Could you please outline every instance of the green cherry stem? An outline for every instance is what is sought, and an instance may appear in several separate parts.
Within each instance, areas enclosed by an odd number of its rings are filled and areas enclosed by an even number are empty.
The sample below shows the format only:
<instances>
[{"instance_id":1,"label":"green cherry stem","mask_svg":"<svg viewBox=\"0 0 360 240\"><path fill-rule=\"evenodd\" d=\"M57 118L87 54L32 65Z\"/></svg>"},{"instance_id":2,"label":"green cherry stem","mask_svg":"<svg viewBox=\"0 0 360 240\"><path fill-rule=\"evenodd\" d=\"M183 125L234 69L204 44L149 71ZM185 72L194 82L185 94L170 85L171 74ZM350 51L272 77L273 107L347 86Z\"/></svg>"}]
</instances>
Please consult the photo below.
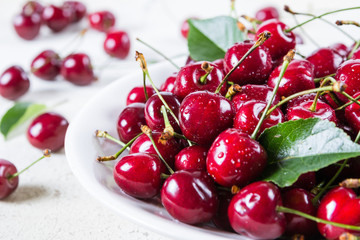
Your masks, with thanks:
<instances>
[{"instance_id":1,"label":"green cherry stem","mask_svg":"<svg viewBox=\"0 0 360 240\"><path fill-rule=\"evenodd\" d=\"M320 48L320 45L305 31L303 27L300 27L300 31L302 32L304 36L308 38L310 41L311 42L318 48ZM292 14L294 15L292 15L296 25L299 25L300 24L297 18L296 19L296 15Z\"/></svg>"},{"instance_id":2,"label":"green cherry stem","mask_svg":"<svg viewBox=\"0 0 360 240\"><path fill-rule=\"evenodd\" d=\"M347 59L351 59L353 56L355 52L359 47L360 43L360 39L359 41L355 41L355 45L354 46L349 54Z\"/></svg>"},{"instance_id":3,"label":"green cherry stem","mask_svg":"<svg viewBox=\"0 0 360 240\"><path fill-rule=\"evenodd\" d=\"M179 138L177 139L182 139L187 141L190 147L191 146L196 145L196 143L186 138L184 135L174 132L174 137Z\"/></svg>"},{"instance_id":4,"label":"green cherry stem","mask_svg":"<svg viewBox=\"0 0 360 240\"><path fill-rule=\"evenodd\" d=\"M146 87L146 75L144 71L143 74L143 85L145 97L146 101L147 101L149 97L148 96L147 90Z\"/></svg>"},{"instance_id":5,"label":"green cherry stem","mask_svg":"<svg viewBox=\"0 0 360 240\"><path fill-rule=\"evenodd\" d=\"M110 140L118 144L123 147L127 145L123 142L110 135L107 131L97 130L95 132L95 136L101 138L105 138Z\"/></svg>"},{"instance_id":6,"label":"green cherry stem","mask_svg":"<svg viewBox=\"0 0 360 240\"><path fill-rule=\"evenodd\" d=\"M199 80L201 84L204 84L202 85L206 84L207 78L210 73L211 73L214 68L214 67L209 64L209 63L205 61L205 62L202 63L201 68L206 72L205 75L201 76Z\"/></svg>"},{"instance_id":7,"label":"green cherry stem","mask_svg":"<svg viewBox=\"0 0 360 240\"><path fill-rule=\"evenodd\" d=\"M360 106L360 102L356 99L351 96L347 93L343 91L340 93L342 94L347 98L353 103L355 103Z\"/></svg>"},{"instance_id":8,"label":"green cherry stem","mask_svg":"<svg viewBox=\"0 0 360 240\"><path fill-rule=\"evenodd\" d=\"M335 109L335 111L341 110L345 108L353 103L354 102L350 101L349 102ZM355 100L359 100L360 98L360 94L358 97L354 98Z\"/></svg>"},{"instance_id":9,"label":"green cherry stem","mask_svg":"<svg viewBox=\"0 0 360 240\"><path fill-rule=\"evenodd\" d=\"M321 82L322 80L326 78L335 76L335 73L331 74L330 74L324 77L318 78L314 78L314 82L317 83Z\"/></svg>"},{"instance_id":10,"label":"green cherry stem","mask_svg":"<svg viewBox=\"0 0 360 240\"><path fill-rule=\"evenodd\" d=\"M309 109L312 112L316 112L316 110L317 102L320 96L320 92L317 92L312 104ZM321 82L320 87L320 88L325 86L326 83L330 81L330 78L326 78Z\"/></svg>"},{"instance_id":11,"label":"green cherry stem","mask_svg":"<svg viewBox=\"0 0 360 240\"><path fill-rule=\"evenodd\" d=\"M237 93L241 91L242 89L243 88L239 85L237 84L232 84L229 88L225 96L225 98L226 98L231 101L233 96Z\"/></svg>"}]
</instances>

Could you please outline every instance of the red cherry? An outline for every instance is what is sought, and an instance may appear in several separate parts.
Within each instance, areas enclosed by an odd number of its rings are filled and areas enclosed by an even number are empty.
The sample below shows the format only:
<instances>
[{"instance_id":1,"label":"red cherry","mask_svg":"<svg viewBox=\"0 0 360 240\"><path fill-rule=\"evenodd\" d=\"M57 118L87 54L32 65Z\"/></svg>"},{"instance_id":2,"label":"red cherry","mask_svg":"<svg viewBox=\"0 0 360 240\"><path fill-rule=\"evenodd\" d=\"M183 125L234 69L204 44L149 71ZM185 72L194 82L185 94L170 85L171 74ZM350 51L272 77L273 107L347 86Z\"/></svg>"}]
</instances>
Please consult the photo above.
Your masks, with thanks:
<instances>
[{"instance_id":1,"label":"red cherry","mask_svg":"<svg viewBox=\"0 0 360 240\"><path fill-rule=\"evenodd\" d=\"M189 25L188 20L193 19L198 19L194 17L191 18L189 18L185 20L184 21L181 26L181 32L182 36L186 39L188 37L189 27L190 29Z\"/></svg>"},{"instance_id":2,"label":"red cherry","mask_svg":"<svg viewBox=\"0 0 360 240\"><path fill-rule=\"evenodd\" d=\"M208 150L207 148L201 146L195 145L184 148L175 156L175 170L197 170L206 171L206 158Z\"/></svg>"},{"instance_id":3,"label":"red cherry","mask_svg":"<svg viewBox=\"0 0 360 240\"><path fill-rule=\"evenodd\" d=\"M27 133L27 138L31 145L37 148L42 149L49 149L54 152L63 148L66 131L69 124L67 120L62 116L58 114L54 113L44 113L34 119L28 128Z\"/></svg>"},{"instance_id":4,"label":"red cherry","mask_svg":"<svg viewBox=\"0 0 360 240\"><path fill-rule=\"evenodd\" d=\"M41 15L43 13L44 7L37 1L29 1L25 3L22 10L22 13L28 16L32 15L33 13L37 13Z\"/></svg>"},{"instance_id":5,"label":"red cherry","mask_svg":"<svg viewBox=\"0 0 360 240\"><path fill-rule=\"evenodd\" d=\"M357 132L359 132L360 130L360 107L358 104L354 103L352 103L352 104L346 107L345 110L345 117L348 123L351 127L353 129ZM354 95L354 98L360 96L360 92Z\"/></svg>"},{"instance_id":6,"label":"red cherry","mask_svg":"<svg viewBox=\"0 0 360 240\"><path fill-rule=\"evenodd\" d=\"M94 75L93 70L89 56L83 53L73 53L75 54L71 54L64 59L61 66L61 74L64 78L66 80L76 85L82 86L91 84L95 79Z\"/></svg>"},{"instance_id":7,"label":"red cherry","mask_svg":"<svg viewBox=\"0 0 360 240\"><path fill-rule=\"evenodd\" d=\"M211 179L206 172L198 171L188 171L182 170L174 173L165 181L161 191L161 200L163 205L172 217L182 222L189 224L197 224L209 221L213 217L217 210L219 202L217 197L216 190Z\"/></svg>"},{"instance_id":8,"label":"red cherry","mask_svg":"<svg viewBox=\"0 0 360 240\"><path fill-rule=\"evenodd\" d=\"M31 72L36 76L39 78L46 80L54 80L56 76L60 73L61 60L58 54L51 50L45 50L35 57L31 64Z\"/></svg>"},{"instance_id":9,"label":"red cherry","mask_svg":"<svg viewBox=\"0 0 360 240\"><path fill-rule=\"evenodd\" d=\"M355 93L360 92L360 75L355 73L357 73L360 71L360 60L348 60L341 64L339 68L337 69L336 74L334 77L336 80L347 85L346 86L345 92L352 96L354 96ZM343 102L347 102L349 100L341 94L337 93L338 98Z\"/></svg>"},{"instance_id":10,"label":"red cherry","mask_svg":"<svg viewBox=\"0 0 360 240\"><path fill-rule=\"evenodd\" d=\"M9 179L9 175L10 176L14 174L18 172L15 166L10 162L6 160L2 159L0 159L0 199L3 199L10 195L17 188L19 180L18 176Z\"/></svg>"},{"instance_id":11,"label":"red cherry","mask_svg":"<svg viewBox=\"0 0 360 240\"><path fill-rule=\"evenodd\" d=\"M218 59L211 62L216 65L217 65L219 69L223 70L225 73L225 64L224 59Z\"/></svg>"},{"instance_id":12,"label":"red cherry","mask_svg":"<svg viewBox=\"0 0 360 240\"><path fill-rule=\"evenodd\" d=\"M274 184L267 182L255 182L240 190L240 192L235 195L231 201L228 210L228 214L231 226L238 233L254 239L274 239L279 237L285 232L286 220L283 212L276 212L276 207L283 204L282 203L279 189Z\"/></svg>"},{"instance_id":13,"label":"red cherry","mask_svg":"<svg viewBox=\"0 0 360 240\"><path fill-rule=\"evenodd\" d=\"M90 27L101 32L108 32L115 24L115 16L109 11L98 11L100 12L95 12L88 15L88 19L90 24Z\"/></svg>"},{"instance_id":14,"label":"red cherry","mask_svg":"<svg viewBox=\"0 0 360 240\"><path fill-rule=\"evenodd\" d=\"M335 43L328 47L330 48L345 59L348 55L349 54L349 50L347 46L345 44L341 43Z\"/></svg>"},{"instance_id":15,"label":"red cherry","mask_svg":"<svg viewBox=\"0 0 360 240\"><path fill-rule=\"evenodd\" d=\"M134 103L146 103L146 99L143 86L137 86L139 87L134 87L129 93L127 97L126 104L127 105ZM154 89L150 86L146 86L146 88L147 94L149 98L156 93Z\"/></svg>"},{"instance_id":16,"label":"red cherry","mask_svg":"<svg viewBox=\"0 0 360 240\"><path fill-rule=\"evenodd\" d=\"M143 153L137 153L133 154L130 154L123 157L118 161L114 168L113 172L115 181L120 188L127 194L136 198L151 198L157 195L160 191L162 181L160 177L161 173L160 168L161 163L159 158L154 155L147 154Z\"/></svg>"},{"instance_id":17,"label":"red cherry","mask_svg":"<svg viewBox=\"0 0 360 240\"><path fill-rule=\"evenodd\" d=\"M227 212L228 210L229 205L233 196L230 191L220 191L219 193L218 191L219 205L218 210L212 219L212 221L217 228L223 229L230 232L234 232L230 224Z\"/></svg>"},{"instance_id":18,"label":"red cherry","mask_svg":"<svg viewBox=\"0 0 360 240\"><path fill-rule=\"evenodd\" d=\"M260 21L264 21L272 19L279 19L279 14L278 10L274 7L273 7L269 6L271 7L266 7L261 9L256 12L255 17L256 19Z\"/></svg>"},{"instance_id":19,"label":"red cherry","mask_svg":"<svg viewBox=\"0 0 360 240\"><path fill-rule=\"evenodd\" d=\"M73 23L79 22L86 14L87 10L85 5L81 2L77 1L65 1L63 4L63 8L69 10L70 12L70 22Z\"/></svg>"},{"instance_id":20,"label":"red cherry","mask_svg":"<svg viewBox=\"0 0 360 240\"><path fill-rule=\"evenodd\" d=\"M354 59L360 59L360 48L356 50L351 58L352 59L356 60Z\"/></svg>"},{"instance_id":21,"label":"red cherry","mask_svg":"<svg viewBox=\"0 0 360 240\"><path fill-rule=\"evenodd\" d=\"M330 48L320 48L309 56L308 58L306 59L314 65L314 73L316 78L320 78L335 73L340 64L344 61L344 57L338 54L338 52Z\"/></svg>"},{"instance_id":22,"label":"red cherry","mask_svg":"<svg viewBox=\"0 0 360 240\"><path fill-rule=\"evenodd\" d=\"M66 28L70 23L71 19L71 12L67 9L59 7L52 5L45 7L44 12L43 10L42 18L45 24L54 32L59 32Z\"/></svg>"},{"instance_id":23,"label":"red cherry","mask_svg":"<svg viewBox=\"0 0 360 240\"><path fill-rule=\"evenodd\" d=\"M13 21L13 25L16 32L20 37L26 40L31 40L33 39L39 34L41 25L41 17L38 13L34 12L34 13L30 15L26 15L22 13L16 16L15 17Z\"/></svg>"},{"instance_id":24,"label":"red cherry","mask_svg":"<svg viewBox=\"0 0 360 240\"><path fill-rule=\"evenodd\" d=\"M173 73L172 75L168 77L162 85L161 84L160 91L175 93L174 92L174 84L176 79L177 73Z\"/></svg>"},{"instance_id":25,"label":"red cherry","mask_svg":"<svg viewBox=\"0 0 360 240\"><path fill-rule=\"evenodd\" d=\"M113 57L115 57L121 59L125 59L128 55L130 48L130 41L129 37L127 33L123 31L113 31L108 33L107 34L104 43L104 49L106 53Z\"/></svg>"},{"instance_id":26,"label":"red cherry","mask_svg":"<svg viewBox=\"0 0 360 240\"><path fill-rule=\"evenodd\" d=\"M246 134L236 129L230 128L219 134L211 146L208 153L206 163L208 172L217 183L223 186L230 187L234 185L244 186L261 174L267 162L267 155L263 147L259 143L252 139Z\"/></svg>"},{"instance_id":27,"label":"red cherry","mask_svg":"<svg viewBox=\"0 0 360 240\"><path fill-rule=\"evenodd\" d=\"M308 172L300 175L296 182L290 187L295 188L301 188L309 191L313 189L316 185L316 176L315 172Z\"/></svg>"},{"instance_id":28,"label":"red cherry","mask_svg":"<svg viewBox=\"0 0 360 240\"><path fill-rule=\"evenodd\" d=\"M0 95L5 98L11 100L16 100L27 92L30 86L30 82L27 75L23 69L19 66L12 66L5 70L1 76L0 77Z\"/></svg>"},{"instance_id":29,"label":"red cherry","mask_svg":"<svg viewBox=\"0 0 360 240\"><path fill-rule=\"evenodd\" d=\"M190 65L188 64L196 63L196 61L195 60L190 57L192 56L188 56L186 60L185 65Z\"/></svg>"}]
</instances>

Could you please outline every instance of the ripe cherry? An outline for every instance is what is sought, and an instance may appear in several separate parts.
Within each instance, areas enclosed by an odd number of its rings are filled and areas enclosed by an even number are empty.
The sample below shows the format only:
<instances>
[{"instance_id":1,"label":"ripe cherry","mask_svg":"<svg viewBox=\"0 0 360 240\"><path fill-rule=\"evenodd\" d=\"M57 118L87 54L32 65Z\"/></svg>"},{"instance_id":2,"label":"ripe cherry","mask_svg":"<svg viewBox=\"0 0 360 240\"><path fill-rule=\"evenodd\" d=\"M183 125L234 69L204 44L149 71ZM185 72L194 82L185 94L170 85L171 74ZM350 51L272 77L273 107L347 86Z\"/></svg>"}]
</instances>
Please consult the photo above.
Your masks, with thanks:
<instances>
[{"instance_id":1,"label":"ripe cherry","mask_svg":"<svg viewBox=\"0 0 360 240\"><path fill-rule=\"evenodd\" d=\"M274 7L269 6L261 9L256 12L255 17L256 19L260 21L264 21L272 19L279 19L279 14L278 10Z\"/></svg>"},{"instance_id":2,"label":"ripe cherry","mask_svg":"<svg viewBox=\"0 0 360 240\"><path fill-rule=\"evenodd\" d=\"M10 162L6 160L2 159L0 159L0 199L3 199L11 194L17 188L19 180L18 176L11 178L9 177L12 175L18 172L15 166Z\"/></svg>"},{"instance_id":3,"label":"ripe cherry","mask_svg":"<svg viewBox=\"0 0 360 240\"><path fill-rule=\"evenodd\" d=\"M312 100L314 100L316 96L316 93L311 93L309 94L302 95L300 96L290 100L289 102L288 100L286 107L287 109L293 107L297 106L301 103L305 101Z\"/></svg>"},{"instance_id":4,"label":"ripe cherry","mask_svg":"<svg viewBox=\"0 0 360 240\"><path fill-rule=\"evenodd\" d=\"M15 17L13 21L13 25L16 32L20 37L26 40L31 40L33 39L39 34L42 20L41 21L41 16L37 13L36 12L29 15L22 13L16 16Z\"/></svg>"},{"instance_id":5,"label":"ripe cherry","mask_svg":"<svg viewBox=\"0 0 360 240\"><path fill-rule=\"evenodd\" d=\"M85 5L81 2L77 1L65 1L62 7L70 11L70 22L73 23L79 22L86 14L87 10Z\"/></svg>"},{"instance_id":6,"label":"ripe cherry","mask_svg":"<svg viewBox=\"0 0 360 240\"><path fill-rule=\"evenodd\" d=\"M344 61L344 57L342 56L336 51L330 48L320 48L310 55L307 59L310 62L314 65L314 73L316 78L320 78L335 73L340 64Z\"/></svg>"},{"instance_id":7,"label":"ripe cherry","mask_svg":"<svg viewBox=\"0 0 360 240\"><path fill-rule=\"evenodd\" d=\"M60 72L64 79L76 85L82 86L91 84L95 79L95 78L92 65L89 56L83 53L73 53L75 54L71 54L64 59L62 63Z\"/></svg>"},{"instance_id":8,"label":"ripe cherry","mask_svg":"<svg viewBox=\"0 0 360 240\"><path fill-rule=\"evenodd\" d=\"M360 106L356 103L352 103L352 104L346 107L345 110L345 117L348 123L351 127L353 129L357 132L359 132L360 130ZM360 96L360 92L354 95L354 98Z\"/></svg>"},{"instance_id":9,"label":"ripe cherry","mask_svg":"<svg viewBox=\"0 0 360 240\"><path fill-rule=\"evenodd\" d=\"M54 152L61 149L64 144L65 135L69 124L67 120L62 116L58 114L54 113L45 113L40 115L33 120L28 128L27 133L27 138L31 145L37 148L42 149L49 149Z\"/></svg>"},{"instance_id":10,"label":"ripe cherry","mask_svg":"<svg viewBox=\"0 0 360 240\"><path fill-rule=\"evenodd\" d=\"M200 171L190 171L180 170L171 175L164 183L161 192L161 200L163 205L172 217L182 222L189 224L197 224L209 221L213 217L217 210L219 203L215 187L211 179L206 172Z\"/></svg>"},{"instance_id":11,"label":"ripe cherry","mask_svg":"<svg viewBox=\"0 0 360 240\"><path fill-rule=\"evenodd\" d=\"M358 73L360 70L360 60L348 60L341 64L339 68L337 69L336 74L334 78L338 81L344 84L346 84L347 88L346 86L345 92L352 96L356 93L360 91L360 75L354 73ZM337 95L340 100L344 102L348 102L348 99L338 92Z\"/></svg>"},{"instance_id":12,"label":"ripe cherry","mask_svg":"<svg viewBox=\"0 0 360 240\"><path fill-rule=\"evenodd\" d=\"M206 160L208 149L204 147L196 145L195 145L184 148L175 156L175 170L197 170L206 171Z\"/></svg>"},{"instance_id":13,"label":"ripe cherry","mask_svg":"<svg viewBox=\"0 0 360 240\"><path fill-rule=\"evenodd\" d=\"M144 88L143 86L137 86L139 87L134 87L129 93L127 97L126 104L127 105L134 103L146 103L146 99L145 95ZM154 89L150 86L146 86L146 88L147 94L149 98L156 93Z\"/></svg>"},{"instance_id":14,"label":"ripe cherry","mask_svg":"<svg viewBox=\"0 0 360 240\"><path fill-rule=\"evenodd\" d=\"M61 60L58 54L51 50L45 50L35 57L31 64L31 72L36 76L39 78L46 80L54 80L56 76L60 73Z\"/></svg>"},{"instance_id":15,"label":"ripe cherry","mask_svg":"<svg viewBox=\"0 0 360 240\"><path fill-rule=\"evenodd\" d=\"M54 32L59 32L66 28L70 23L71 19L71 11L65 8L54 6L55 5L51 5L46 7L45 8L43 12L42 17L42 18L45 24Z\"/></svg>"},{"instance_id":16,"label":"ripe cherry","mask_svg":"<svg viewBox=\"0 0 360 240\"><path fill-rule=\"evenodd\" d=\"M121 59L125 59L128 55L130 48L130 39L127 33L123 31L112 31L108 33L107 32L106 36L103 47L104 47L105 52L111 56L114 57Z\"/></svg>"},{"instance_id":17,"label":"ripe cherry","mask_svg":"<svg viewBox=\"0 0 360 240\"><path fill-rule=\"evenodd\" d=\"M34 13L42 14L44 9L43 5L42 5L37 1L29 1L25 3L22 10L22 13L28 16L29 16Z\"/></svg>"},{"instance_id":18,"label":"ripe cherry","mask_svg":"<svg viewBox=\"0 0 360 240\"><path fill-rule=\"evenodd\" d=\"M308 172L300 175L296 182L290 187L295 188L301 188L309 191L313 189L316 185L316 176L315 172Z\"/></svg>"},{"instance_id":19,"label":"ripe cherry","mask_svg":"<svg viewBox=\"0 0 360 240\"><path fill-rule=\"evenodd\" d=\"M341 43L335 43L328 47L330 48L334 50L334 51L345 59L348 55L349 53L349 49L345 44Z\"/></svg>"},{"instance_id":20,"label":"ripe cherry","mask_svg":"<svg viewBox=\"0 0 360 240\"><path fill-rule=\"evenodd\" d=\"M173 73L173 74L169 76L161 86L159 90L162 91L174 93L174 84L176 79L177 73Z\"/></svg>"},{"instance_id":21,"label":"ripe cherry","mask_svg":"<svg viewBox=\"0 0 360 240\"><path fill-rule=\"evenodd\" d=\"M360 59L360 49L357 49L354 53L352 57L350 58L353 59Z\"/></svg>"},{"instance_id":22,"label":"ripe cherry","mask_svg":"<svg viewBox=\"0 0 360 240\"><path fill-rule=\"evenodd\" d=\"M193 19L198 19L194 17L191 18L189 18L185 20L184 21L181 26L181 32L182 36L186 39L188 37L189 27L190 29L189 25L188 20Z\"/></svg>"},{"instance_id":23,"label":"ripe cherry","mask_svg":"<svg viewBox=\"0 0 360 240\"><path fill-rule=\"evenodd\" d=\"M0 95L5 98L11 100L16 100L27 92L30 86L30 82L28 77L24 70L19 66L12 66L5 70L1 76L0 77Z\"/></svg>"},{"instance_id":24,"label":"ripe cherry","mask_svg":"<svg viewBox=\"0 0 360 240\"><path fill-rule=\"evenodd\" d=\"M219 205L218 210L212 219L212 221L216 227L220 228L230 232L234 232L230 224L227 212L228 212L228 208L230 203L233 196L231 192L227 191L218 191Z\"/></svg>"},{"instance_id":25,"label":"ripe cherry","mask_svg":"<svg viewBox=\"0 0 360 240\"><path fill-rule=\"evenodd\" d=\"M100 12L95 12L88 15L88 19L89 21L90 27L98 31L103 32L108 32L115 24L115 16L109 11L98 11Z\"/></svg>"}]
</instances>

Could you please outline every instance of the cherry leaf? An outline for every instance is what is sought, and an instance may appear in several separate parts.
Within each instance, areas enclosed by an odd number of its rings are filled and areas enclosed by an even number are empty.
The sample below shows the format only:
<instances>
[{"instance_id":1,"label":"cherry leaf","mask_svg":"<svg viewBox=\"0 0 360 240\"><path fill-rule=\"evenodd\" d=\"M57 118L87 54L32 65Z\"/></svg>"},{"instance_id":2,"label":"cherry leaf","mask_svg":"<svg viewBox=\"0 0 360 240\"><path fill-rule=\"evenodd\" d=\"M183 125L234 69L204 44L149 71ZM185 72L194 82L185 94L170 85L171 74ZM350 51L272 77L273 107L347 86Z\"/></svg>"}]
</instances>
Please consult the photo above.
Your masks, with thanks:
<instances>
[{"instance_id":1,"label":"cherry leaf","mask_svg":"<svg viewBox=\"0 0 360 240\"><path fill-rule=\"evenodd\" d=\"M290 121L283 123L277 125L264 131L259 139L260 144L267 150L268 156L268 163L261 179L273 182L281 187L291 186L298 178L302 174L311 171L316 171L344 159L360 156L360 145L353 142L347 134L343 130L336 127L334 123L315 118L303 119L294 121Z\"/></svg>"}]
</instances>

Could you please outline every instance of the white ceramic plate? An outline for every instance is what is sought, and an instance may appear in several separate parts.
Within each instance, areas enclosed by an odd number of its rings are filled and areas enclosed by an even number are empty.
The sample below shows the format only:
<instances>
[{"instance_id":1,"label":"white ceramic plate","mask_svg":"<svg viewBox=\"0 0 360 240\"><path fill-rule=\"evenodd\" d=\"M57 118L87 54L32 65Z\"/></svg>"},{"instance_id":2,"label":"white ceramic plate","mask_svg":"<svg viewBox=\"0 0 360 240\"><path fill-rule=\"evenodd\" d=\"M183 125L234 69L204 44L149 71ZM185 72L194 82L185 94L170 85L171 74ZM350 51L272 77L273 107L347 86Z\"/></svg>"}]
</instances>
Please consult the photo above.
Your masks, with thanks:
<instances>
[{"instance_id":1,"label":"white ceramic plate","mask_svg":"<svg viewBox=\"0 0 360 240\"><path fill-rule=\"evenodd\" d=\"M172 218L161 205L158 199L147 201L138 200L129 196L122 192L115 182L112 173L114 162L100 163L96 161L96 157L100 155L107 155L112 154L118 151L119 147L108 141L99 140L94 137L95 130L105 130L117 137L116 126L117 117L125 106L126 98L129 91L134 87L142 84L142 74L139 69L138 73L119 79L102 90L87 103L71 123L68 129L65 142L66 157L73 172L88 192L101 202L120 214L152 230L175 239L219 240L240 239L247 239L239 235L218 230L209 225L203 226L193 226L181 223ZM156 84L159 85L175 70L169 63L161 63L151 68L150 73Z\"/></svg>"}]
</instances>

